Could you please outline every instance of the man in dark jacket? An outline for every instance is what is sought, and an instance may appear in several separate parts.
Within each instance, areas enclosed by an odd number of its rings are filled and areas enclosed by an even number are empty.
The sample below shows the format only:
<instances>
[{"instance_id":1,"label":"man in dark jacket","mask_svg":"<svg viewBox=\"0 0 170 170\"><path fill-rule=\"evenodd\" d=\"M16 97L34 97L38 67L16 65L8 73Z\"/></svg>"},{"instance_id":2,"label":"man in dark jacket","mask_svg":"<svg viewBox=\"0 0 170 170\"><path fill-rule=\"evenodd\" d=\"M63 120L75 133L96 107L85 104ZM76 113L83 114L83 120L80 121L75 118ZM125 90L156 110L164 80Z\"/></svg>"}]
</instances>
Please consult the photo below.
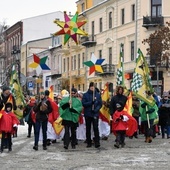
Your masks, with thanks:
<instances>
[{"instance_id":1,"label":"man in dark jacket","mask_svg":"<svg viewBox=\"0 0 170 170\"><path fill-rule=\"evenodd\" d=\"M100 147L100 143L99 130L98 126L99 118L99 111L102 106L102 101L101 96L97 91L95 87L93 82L91 82L89 86L89 87L88 91L84 94L82 100L82 104L84 108L84 113L86 125L86 131L87 147L91 147L92 146L91 133L91 124L93 124L94 136L95 147L98 148Z\"/></svg>"},{"instance_id":2,"label":"man in dark jacket","mask_svg":"<svg viewBox=\"0 0 170 170\"><path fill-rule=\"evenodd\" d=\"M49 91L47 89L45 92L41 92L40 95L41 95L40 97L40 101L38 105L34 109L35 114L36 112L36 116L35 131L35 141L33 149L36 150L38 150L38 145L39 139L40 129L42 126L43 142L43 149L45 150L47 149L46 145L47 147L47 129L48 117L49 113L53 112L52 111L52 107L50 101L48 99L49 95Z\"/></svg>"}]
</instances>

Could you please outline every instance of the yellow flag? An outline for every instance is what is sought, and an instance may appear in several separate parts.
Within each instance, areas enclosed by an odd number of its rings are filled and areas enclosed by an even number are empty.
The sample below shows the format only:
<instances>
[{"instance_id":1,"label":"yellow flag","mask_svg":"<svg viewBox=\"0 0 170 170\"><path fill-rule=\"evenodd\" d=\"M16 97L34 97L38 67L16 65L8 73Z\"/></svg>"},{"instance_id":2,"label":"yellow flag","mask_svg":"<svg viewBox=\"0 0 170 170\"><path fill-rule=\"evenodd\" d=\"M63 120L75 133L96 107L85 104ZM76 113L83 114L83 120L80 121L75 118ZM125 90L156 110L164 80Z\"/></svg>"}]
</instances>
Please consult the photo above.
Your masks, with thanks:
<instances>
[{"instance_id":1,"label":"yellow flag","mask_svg":"<svg viewBox=\"0 0 170 170\"><path fill-rule=\"evenodd\" d=\"M52 100L54 100L54 94L53 85L51 85L49 89L50 95L49 93L49 98Z\"/></svg>"},{"instance_id":2,"label":"yellow flag","mask_svg":"<svg viewBox=\"0 0 170 170\"><path fill-rule=\"evenodd\" d=\"M103 92L101 96L102 98L102 102L106 103L106 104L103 104L101 109L100 110L100 118L101 120L106 122L109 123L110 123L110 119L109 106L108 108L107 104L108 103L110 98L109 93L109 83L106 83L104 87L104 88Z\"/></svg>"}]
</instances>

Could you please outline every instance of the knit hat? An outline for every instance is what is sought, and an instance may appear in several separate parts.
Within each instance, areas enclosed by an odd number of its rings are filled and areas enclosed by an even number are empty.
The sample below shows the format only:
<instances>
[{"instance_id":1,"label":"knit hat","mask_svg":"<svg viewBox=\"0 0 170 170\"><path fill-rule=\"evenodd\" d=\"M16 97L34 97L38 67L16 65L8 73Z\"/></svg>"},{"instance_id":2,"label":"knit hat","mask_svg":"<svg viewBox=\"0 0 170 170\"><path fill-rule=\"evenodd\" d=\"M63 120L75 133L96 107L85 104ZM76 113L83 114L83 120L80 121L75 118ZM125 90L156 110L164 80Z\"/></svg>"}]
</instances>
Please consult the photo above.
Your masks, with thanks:
<instances>
[{"instance_id":1,"label":"knit hat","mask_svg":"<svg viewBox=\"0 0 170 170\"><path fill-rule=\"evenodd\" d=\"M49 90L45 90L45 96L49 96L50 93Z\"/></svg>"},{"instance_id":2,"label":"knit hat","mask_svg":"<svg viewBox=\"0 0 170 170\"><path fill-rule=\"evenodd\" d=\"M3 86L2 90L3 92L7 90L12 90L7 86Z\"/></svg>"},{"instance_id":3,"label":"knit hat","mask_svg":"<svg viewBox=\"0 0 170 170\"><path fill-rule=\"evenodd\" d=\"M90 89L90 87L94 87L94 82L90 82L89 87Z\"/></svg>"},{"instance_id":4,"label":"knit hat","mask_svg":"<svg viewBox=\"0 0 170 170\"><path fill-rule=\"evenodd\" d=\"M11 108L10 112L12 109L12 103L7 102L5 105L5 111L7 111L7 108L11 107L9 108Z\"/></svg>"},{"instance_id":5,"label":"knit hat","mask_svg":"<svg viewBox=\"0 0 170 170\"><path fill-rule=\"evenodd\" d=\"M72 88L71 91L71 92L76 93L77 93L77 89L76 88Z\"/></svg>"}]
</instances>

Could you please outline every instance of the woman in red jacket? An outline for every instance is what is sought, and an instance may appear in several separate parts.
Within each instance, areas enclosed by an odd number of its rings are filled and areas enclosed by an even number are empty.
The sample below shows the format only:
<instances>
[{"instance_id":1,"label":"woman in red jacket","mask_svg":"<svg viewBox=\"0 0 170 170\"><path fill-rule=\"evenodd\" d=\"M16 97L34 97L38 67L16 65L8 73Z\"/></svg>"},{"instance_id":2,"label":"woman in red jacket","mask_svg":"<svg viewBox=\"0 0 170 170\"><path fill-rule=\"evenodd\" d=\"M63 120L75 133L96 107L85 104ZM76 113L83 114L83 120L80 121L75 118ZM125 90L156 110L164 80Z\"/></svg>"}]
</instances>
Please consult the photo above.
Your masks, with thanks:
<instances>
[{"instance_id":1,"label":"woman in red jacket","mask_svg":"<svg viewBox=\"0 0 170 170\"><path fill-rule=\"evenodd\" d=\"M5 106L5 110L2 110L0 113L1 117L0 115L0 132L2 133L1 144L1 154L3 151L3 147L5 143L5 137L7 140L7 144L9 153L11 150L12 152L12 139L11 135L13 134L19 123L19 121L16 116L12 111L12 107L13 108L11 103L6 103Z\"/></svg>"}]
</instances>

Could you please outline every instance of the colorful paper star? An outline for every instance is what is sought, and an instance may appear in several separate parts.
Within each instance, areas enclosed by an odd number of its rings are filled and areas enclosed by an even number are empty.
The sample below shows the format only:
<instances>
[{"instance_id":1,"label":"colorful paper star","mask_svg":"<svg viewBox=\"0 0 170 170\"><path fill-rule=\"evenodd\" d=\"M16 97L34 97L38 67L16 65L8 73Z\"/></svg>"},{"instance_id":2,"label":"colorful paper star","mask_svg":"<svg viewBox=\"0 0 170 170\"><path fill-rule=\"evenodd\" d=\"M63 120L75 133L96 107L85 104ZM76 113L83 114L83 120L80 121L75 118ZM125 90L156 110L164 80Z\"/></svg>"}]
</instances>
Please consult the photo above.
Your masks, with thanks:
<instances>
[{"instance_id":1,"label":"colorful paper star","mask_svg":"<svg viewBox=\"0 0 170 170\"><path fill-rule=\"evenodd\" d=\"M57 20L54 21L54 23L55 23L62 28L61 30L55 33L54 32L54 36L56 36L64 34L64 46L70 38L70 37L74 40L77 45L78 43L77 38L77 34L87 36L88 34L84 31L79 28L84 25L86 22L87 21L83 21L77 22L78 18L78 12L76 12L76 13L70 21L70 19L68 15L67 15L65 11L64 14L65 22Z\"/></svg>"},{"instance_id":2,"label":"colorful paper star","mask_svg":"<svg viewBox=\"0 0 170 170\"><path fill-rule=\"evenodd\" d=\"M95 71L103 73L103 69L102 69L101 65L105 59L97 59L93 53L90 61L88 61L84 62L84 64L89 67L90 67L89 74L90 75Z\"/></svg>"},{"instance_id":3,"label":"colorful paper star","mask_svg":"<svg viewBox=\"0 0 170 170\"><path fill-rule=\"evenodd\" d=\"M42 70L50 70L50 68L46 65L46 61L48 56L42 57L44 58L39 58L37 55L33 54L33 56L34 62L30 64L29 63L29 67L34 68L37 70L39 70L39 66L41 69Z\"/></svg>"}]
</instances>

